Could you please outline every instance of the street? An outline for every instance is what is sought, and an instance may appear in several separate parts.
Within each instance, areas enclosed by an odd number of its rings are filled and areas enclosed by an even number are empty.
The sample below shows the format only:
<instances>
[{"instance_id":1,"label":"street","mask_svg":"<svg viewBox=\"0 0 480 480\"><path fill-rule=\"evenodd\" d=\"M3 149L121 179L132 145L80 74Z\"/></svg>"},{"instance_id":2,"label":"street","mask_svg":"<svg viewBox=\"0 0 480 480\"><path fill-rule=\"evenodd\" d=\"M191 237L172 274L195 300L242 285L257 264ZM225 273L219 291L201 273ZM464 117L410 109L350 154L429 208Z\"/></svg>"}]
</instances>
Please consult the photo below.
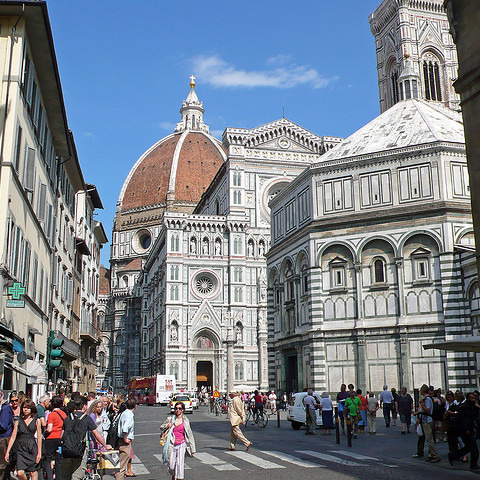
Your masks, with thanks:
<instances>
[{"instance_id":1,"label":"street","mask_svg":"<svg viewBox=\"0 0 480 480\"><path fill-rule=\"evenodd\" d=\"M317 436L305 436L305 429L294 431L285 419L285 413L281 411L281 427L277 427L276 415L271 417L266 428L262 429L255 425L242 427L246 437L254 444L247 454L243 444L237 444L236 452L228 452L230 436L230 426L227 414L216 416L207 412L207 407L202 406L188 417L195 436L197 452L194 458L186 458L185 479L224 479L227 472L228 478L249 479L254 475L279 480L305 477L314 474L316 478L355 479L390 479L446 478L450 480L472 478L476 475L468 470L468 464L455 463L454 467L450 466L447 459L447 442L438 442L437 447L443 461L437 464L429 464L422 459L413 459L412 455L416 450L417 435L413 432L409 435L400 435L400 426L385 429L382 417L377 418L377 435L359 434L351 449L347 447L346 437L342 435L340 445L335 444L335 435L325 436L317 429ZM168 407L148 407L141 405L135 410L135 433L133 470L141 480L154 479L171 479L167 467L162 464L159 427L169 413Z\"/></svg>"}]
</instances>

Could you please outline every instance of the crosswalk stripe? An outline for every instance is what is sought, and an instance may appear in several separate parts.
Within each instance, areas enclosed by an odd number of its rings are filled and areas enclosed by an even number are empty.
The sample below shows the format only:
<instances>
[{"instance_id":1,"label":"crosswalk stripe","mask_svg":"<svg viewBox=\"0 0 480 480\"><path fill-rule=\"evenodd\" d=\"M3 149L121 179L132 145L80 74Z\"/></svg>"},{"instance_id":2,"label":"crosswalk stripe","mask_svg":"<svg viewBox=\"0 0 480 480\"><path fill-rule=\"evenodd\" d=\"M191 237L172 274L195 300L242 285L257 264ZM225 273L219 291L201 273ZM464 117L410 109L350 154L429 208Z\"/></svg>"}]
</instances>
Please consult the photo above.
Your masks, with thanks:
<instances>
[{"instance_id":1,"label":"crosswalk stripe","mask_svg":"<svg viewBox=\"0 0 480 480\"><path fill-rule=\"evenodd\" d=\"M359 454L353 452L349 452L340 450L330 450L331 453L334 453L342 455L353 458L359 460L373 460L378 461L379 459L375 457L372 457Z\"/></svg>"},{"instance_id":2,"label":"crosswalk stripe","mask_svg":"<svg viewBox=\"0 0 480 480\"><path fill-rule=\"evenodd\" d=\"M203 463L211 466L217 470L222 471L231 471L238 470L240 469L231 464L227 464L225 461L218 458L208 453L204 452L197 452L194 457L198 459Z\"/></svg>"},{"instance_id":3,"label":"crosswalk stripe","mask_svg":"<svg viewBox=\"0 0 480 480\"><path fill-rule=\"evenodd\" d=\"M132 467L131 467L134 474L139 475L150 474L150 471L141 463L135 463L135 465L132 461Z\"/></svg>"},{"instance_id":4,"label":"crosswalk stripe","mask_svg":"<svg viewBox=\"0 0 480 480\"><path fill-rule=\"evenodd\" d=\"M385 466L391 468L398 468L398 465L386 464L381 462L380 463L378 458L374 457L367 456L359 454L353 452L349 452L340 450L330 450L330 452L335 453L349 457L359 460L369 460L378 461L377 465Z\"/></svg>"},{"instance_id":5,"label":"crosswalk stripe","mask_svg":"<svg viewBox=\"0 0 480 480\"><path fill-rule=\"evenodd\" d=\"M154 454L153 456L158 459L162 464L163 462L163 455L161 454ZM192 468L185 463L184 465L184 469L187 470L188 470Z\"/></svg>"},{"instance_id":6,"label":"crosswalk stripe","mask_svg":"<svg viewBox=\"0 0 480 480\"><path fill-rule=\"evenodd\" d=\"M295 465L307 468L326 467L326 466L307 461L291 455L282 452L274 451L261 451L261 453L266 454Z\"/></svg>"},{"instance_id":7,"label":"crosswalk stripe","mask_svg":"<svg viewBox=\"0 0 480 480\"><path fill-rule=\"evenodd\" d=\"M306 450L301 450L296 452L301 453L302 453L334 463L336 463L349 466L366 466L368 465L363 465L359 463L350 461L348 460L341 459L332 455Z\"/></svg>"},{"instance_id":8,"label":"crosswalk stripe","mask_svg":"<svg viewBox=\"0 0 480 480\"><path fill-rule=\"evenodd\" d=\"M271 469L286 468L285 466L276 464L267 460L261 458L249 453L241 451L227 451L226 453L242 460L255 465L260 468L267 469Z\"/></svg>"}]
</instances>

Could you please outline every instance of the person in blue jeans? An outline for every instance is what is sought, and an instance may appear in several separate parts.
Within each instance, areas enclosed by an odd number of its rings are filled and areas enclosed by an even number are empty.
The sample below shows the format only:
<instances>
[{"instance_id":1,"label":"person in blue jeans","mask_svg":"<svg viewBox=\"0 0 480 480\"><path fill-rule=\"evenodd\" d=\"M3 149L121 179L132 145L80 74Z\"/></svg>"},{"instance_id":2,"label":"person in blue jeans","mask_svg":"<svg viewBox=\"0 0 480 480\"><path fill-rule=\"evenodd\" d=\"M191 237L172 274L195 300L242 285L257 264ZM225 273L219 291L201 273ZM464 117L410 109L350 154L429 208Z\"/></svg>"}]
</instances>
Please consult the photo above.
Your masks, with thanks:
<instances>
[{"instance_id":1,"label":"person in blue jeans","mask_svg":"<svg viewBox=\"0 0 480 480\"><path fill-rule=\"evenodd\" d=\"M383 407L383 411L386 427L390 427L390 413L392 410L393 401L393 397L392 393L388 390L388 386L384 384L383 390L380 395L380 407Z\"/></svg>"}]
</instances>

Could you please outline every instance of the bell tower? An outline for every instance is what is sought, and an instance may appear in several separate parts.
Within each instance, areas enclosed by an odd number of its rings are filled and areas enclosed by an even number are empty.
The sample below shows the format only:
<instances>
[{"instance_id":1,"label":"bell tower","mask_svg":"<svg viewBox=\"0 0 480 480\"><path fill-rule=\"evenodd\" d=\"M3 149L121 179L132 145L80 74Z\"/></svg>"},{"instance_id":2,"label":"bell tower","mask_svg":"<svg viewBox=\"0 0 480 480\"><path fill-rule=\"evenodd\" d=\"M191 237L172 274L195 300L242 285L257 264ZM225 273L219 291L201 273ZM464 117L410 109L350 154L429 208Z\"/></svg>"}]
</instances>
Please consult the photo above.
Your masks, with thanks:
<instances>
[{"instance_id":1,"label":"bell tower","mask_svg":"<svg viewBox=\"0 0 480 480\"><path fill-rule=\"evenodd\" d=\"M402 99L399 80L403 72L418 78L418 98L430 101L438 102L451 109L460 110L460 100L453 87L453 82L457 77L458 63L456 49L449 31L448 19L443 6L443 0L427 0L420 2L413 0L383 0L377 9L369 17L371 31L375 38L380 104L380 109L382 113ZM405 87L404 77L401 87ZM405 98L405 90L402 97Z\"/></svg>"}]
</instances>

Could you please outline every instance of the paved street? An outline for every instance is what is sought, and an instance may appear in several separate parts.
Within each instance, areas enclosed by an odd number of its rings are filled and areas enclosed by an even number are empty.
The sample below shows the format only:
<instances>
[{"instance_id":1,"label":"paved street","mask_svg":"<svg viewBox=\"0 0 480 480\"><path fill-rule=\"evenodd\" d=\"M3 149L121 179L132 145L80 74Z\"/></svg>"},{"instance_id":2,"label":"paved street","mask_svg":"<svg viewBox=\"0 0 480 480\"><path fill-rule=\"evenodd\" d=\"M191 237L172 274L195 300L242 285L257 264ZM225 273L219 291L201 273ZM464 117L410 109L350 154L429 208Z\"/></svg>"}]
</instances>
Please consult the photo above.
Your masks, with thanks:
<instances>
[{"instance_id":1,"label":"paved street","mask_svg":"<svg viewBox=\"0 0 480 480\"><path fill-rule=\"evenodd\" d=\"M445 478L452 480L476 477L464 464L456 463L454 468L447 462L447 443L439 443L438 448L443 460L439 464L431 465L423 461L410 458L415 451L417 434L400 435L400 427L386 429L381 418L377 420L378 435L359 435L352 448L347 448L346 439L343 435L339 446L335 444L335 435L325 437L319 429L317 436L304 436L305 430L293 431L282 412L281 427L277 427L276 417L271 417L268 426L264 429L249 425L245 430L246 437L254 443L248 454L240 443L236 452L226 452L229 445L229 423L226 415L218 416L209 414L206 407L202 407L189 416L197 445L197 453L194 458L187 458L186 480L225 478L245 479L259 476L263 479L274 478L278 480L297 478L301 479L314 474L316 478L355 479L392 479ZM159 427L168 414L168 408L139 406L135 413L135 436L134 451L136 456L133 468L140 479L170 479L167 468L161 461L162 448L159 444Z\"/></svg>"}]
</instances>

